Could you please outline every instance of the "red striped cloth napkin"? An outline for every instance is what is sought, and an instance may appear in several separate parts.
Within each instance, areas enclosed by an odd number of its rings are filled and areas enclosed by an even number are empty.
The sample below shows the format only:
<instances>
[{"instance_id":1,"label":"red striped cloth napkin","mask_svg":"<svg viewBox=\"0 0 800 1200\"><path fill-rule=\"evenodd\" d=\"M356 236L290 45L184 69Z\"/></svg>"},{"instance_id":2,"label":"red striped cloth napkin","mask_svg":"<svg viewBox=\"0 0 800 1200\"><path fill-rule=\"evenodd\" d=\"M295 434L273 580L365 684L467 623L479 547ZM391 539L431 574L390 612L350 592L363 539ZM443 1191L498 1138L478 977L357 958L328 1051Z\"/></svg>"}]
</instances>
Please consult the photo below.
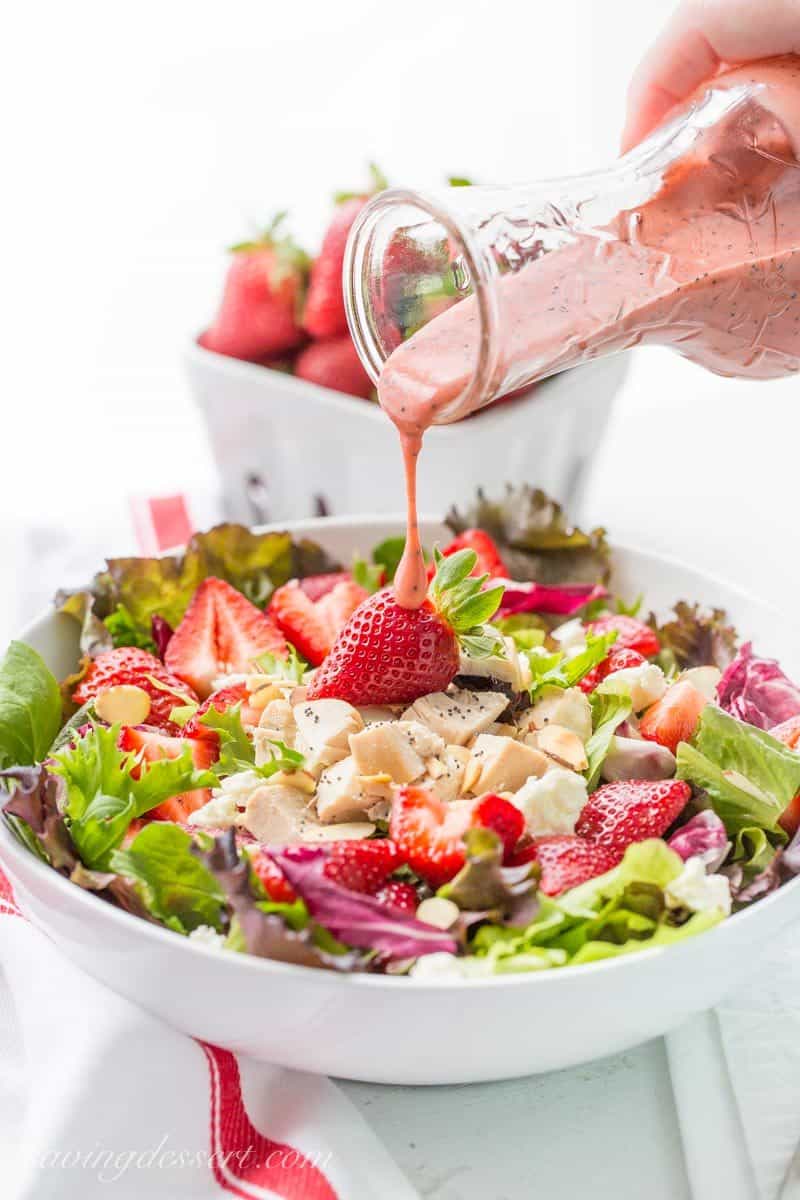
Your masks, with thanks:
<instances>
[{"instance_id":1,"label":"red striped cloth napkin","mask_svg":"<svg viewBox=\"0 0 800 1200\"><path fill-rule=\"evenodd\" d=\"M116 1200L220 1200L227 1195L246 1200L414 1200L418 1195L344 1093L328 1079L259 1063L180 1034L81 972L19 911L8 879L0 872L0 1156L3 1200L92 1200L110 1195ZM193 530L186 498L177 495L132 506L142 553L152 553L184 542Z\"/></svg>"}]
</instances>

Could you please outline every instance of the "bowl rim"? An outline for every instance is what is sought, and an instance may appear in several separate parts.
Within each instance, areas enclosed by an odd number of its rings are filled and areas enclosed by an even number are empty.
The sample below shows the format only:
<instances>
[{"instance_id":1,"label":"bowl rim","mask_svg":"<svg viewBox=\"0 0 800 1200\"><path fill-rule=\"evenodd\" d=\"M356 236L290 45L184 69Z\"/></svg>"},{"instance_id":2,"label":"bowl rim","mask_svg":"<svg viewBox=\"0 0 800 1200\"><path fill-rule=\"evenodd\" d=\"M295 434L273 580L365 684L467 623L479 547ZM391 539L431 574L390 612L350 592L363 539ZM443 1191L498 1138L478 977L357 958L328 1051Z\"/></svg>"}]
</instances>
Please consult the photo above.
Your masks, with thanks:
<instances>
[{"instance_id":1,"label":"bowl rim","mask_svg":"<svg viewBox=\"0 0 800 1200\"><path fill-rule=\"evenodd\" d=\"M123 910L80 887L36 857L17 839L8 823L0 819L0 861L17 859L22 863L21 874L31 872L45 884L76 903L90 905L88 912L112 923L119 923L133 935L135 927L141 936L177 951L206 955L238 972L257 971L292 976L299 971L304 982L326 986L337 980L336 986L428 990L511 988L526 986L536 981L539 986L561 987L578 974L596 974L635 969L636 964L654 961L665 954L689 956L713 937L717 943L748 922L783 902L785 895L800 888L800 876L788 881L763 898L695 937L670 946L653 947L588 963L524 972L471 977L413 978L380 974L339 972L263 958L245 953L234 953L206 945ZM703 571L675 556L656 553L628 541L611 542L611 548L647 560L657 568L665 567L687 571L701 577L706 583L728 591L784 620L778 608L716 574ZM388 515L358 517L345 515L327 518L308 518L253 527L260 531L318 531L322 523L326 528L371 527L401 522L403 517ZM23 627L17 638L24 641L38 625L58 615L48 609ZM419 524L442 524L442 516L422 515Z\"/></svg>"}]
</instances>

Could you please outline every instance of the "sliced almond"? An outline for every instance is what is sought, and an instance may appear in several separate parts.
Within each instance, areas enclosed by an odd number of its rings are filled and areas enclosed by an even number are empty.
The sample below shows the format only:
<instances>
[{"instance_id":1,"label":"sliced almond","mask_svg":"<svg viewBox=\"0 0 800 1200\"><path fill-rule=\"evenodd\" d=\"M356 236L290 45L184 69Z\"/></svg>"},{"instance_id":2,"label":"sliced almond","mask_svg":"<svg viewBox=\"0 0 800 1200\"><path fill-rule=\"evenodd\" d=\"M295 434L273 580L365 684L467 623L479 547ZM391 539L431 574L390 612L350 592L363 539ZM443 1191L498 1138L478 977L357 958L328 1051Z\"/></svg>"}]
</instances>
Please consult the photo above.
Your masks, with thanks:
<instances>
[{"instance_id":1,"label":"sliced almond","mask_svg":"<svg viewBox=\"0 0 800 1200\"><path fill-rule=\"evenodd\" d=\"M538 749L569 769L579 772L585 770L588 765L588 761L583 743L577 734L563 726L550 724L539 730L535 737L535 744Z\"/></svg>"},{"instance_id":2,"label":"sliced almond","mask_svg":"<svg viewBox=\"0 0 800 1200\"><path fill-rule=\"evenodd\" d=\"M302 841L307 843L316 842L325 842L345 840L357 840L371 837L377 827L371 822L343 822L338 824L322 825L310 825L303 831Z\"/></svg>"},{"instance_id":3,"label":"sliced almond","mask_svg":"<svg viewBox=\"0 0 800 1200\"><path fill-rule=\"evenodd\" d=\"M451 928L458 919L460 911L457 905L452 901L443 897L433 896L422 901L417 908L416 913L417 919L427 924L443 930Z\"/></svg>"},{"instance_id":4,"label":"sliced almond","mask_svg":"<svg viewBox=\"0 0 800 1200\"><path fill-rule=\"evenodd\" d=\"M293 788L308 795L313 795L316 789L316 780L307 771L299 770L294 772L281 770L263 781L266 786L285 786Z\"/></svg>"},{"instance_id":5,"label":"sliced almond","mask_svg":"<svg viewBox=\"0 0 800 1200\"><path fill-rule=\"evenodd\" d=\"M135 685L121 684L106 689L98 694L95 704L97 716L110 724L137 725L145 722L150 713L151 699L145 690Z\"/></svg>"}]
</instances>

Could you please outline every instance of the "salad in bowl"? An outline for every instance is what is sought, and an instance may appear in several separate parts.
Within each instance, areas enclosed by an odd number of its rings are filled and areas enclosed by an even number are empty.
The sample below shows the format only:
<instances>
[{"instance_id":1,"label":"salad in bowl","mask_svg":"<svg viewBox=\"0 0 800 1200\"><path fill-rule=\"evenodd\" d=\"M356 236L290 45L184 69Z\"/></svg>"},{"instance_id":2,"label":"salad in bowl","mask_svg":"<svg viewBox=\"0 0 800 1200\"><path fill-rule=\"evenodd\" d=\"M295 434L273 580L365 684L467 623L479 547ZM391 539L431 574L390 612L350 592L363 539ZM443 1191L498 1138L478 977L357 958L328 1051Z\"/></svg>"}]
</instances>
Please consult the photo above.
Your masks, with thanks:
<instances>
[{"instance_id":1,"label":"salad in bowl","mask_svg":"<svg viewBox=\"0 0 800 1200\"><path fill-rule=\"evenodd\" d=\"M757 902L800 872L800 692L777 664L741 641L723 611L677 597L672 613L655 616L641 598L611 592L612 555L603 530L581 531L540 491L524 487L448 516L452 538L430 547L428 599L419 611L400 608L390 585L404 544L401 537L384 538L365 555L341 563L310 539L225 525L195 536L183 552L163 558L111 559L86 590L57 596L57 609L79 623L81 657L59 682L33 647L14 641L0 667L0 801L6 824L29 852L93 898L225 955L246 955L338 973L397 976L399 988L423 981L550 973L692 939Z\"/></svg>"}]
</instances>

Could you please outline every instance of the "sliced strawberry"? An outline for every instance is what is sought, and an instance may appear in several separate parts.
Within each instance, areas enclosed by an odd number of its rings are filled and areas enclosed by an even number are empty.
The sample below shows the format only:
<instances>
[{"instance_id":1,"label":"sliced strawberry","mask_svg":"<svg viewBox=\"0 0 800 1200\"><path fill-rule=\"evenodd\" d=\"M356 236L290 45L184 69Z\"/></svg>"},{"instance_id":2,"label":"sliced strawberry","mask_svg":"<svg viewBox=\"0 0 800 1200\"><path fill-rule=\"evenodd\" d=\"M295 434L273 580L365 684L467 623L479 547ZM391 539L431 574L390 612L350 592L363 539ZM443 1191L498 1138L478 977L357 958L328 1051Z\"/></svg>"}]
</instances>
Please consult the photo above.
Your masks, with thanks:
<instances>
[{"instance_id":1,"label":"sliced strawberry","mask_svg":"<svg viewBox=\"0 0 800 1200\"><path fill-rule=\"evenodd\" d=\"M578 836L604 847L621 858L627 846L635 842L661 836L678 816L690 798L691 790L688 784L678 780L656 781L630 780L606 784L592 794L578 817L575 830Z\"/></svg>"},{"instance_id":2,"label":"sliced strawberry","mask_svg":"<svg viewBox=\"0 0 800 1200\"><path fill-rule=\"evenodd\" d=\"M368 598L369 593L352 579L345 579L336 584L332 590L316 602L317 611L321 613L329 628L331 647L336 637L362 602Z\"/></svg>"},{"instance_id":3,"label":"sliced strawberry","mask_svg":"<svg viewBox=\"0 0 800 1200\"><path fill-rule=\"evenodd\" d=\"M769 734L793 750L800 748L800 714L789 718L778 725L769 729Z\"/></svg>"},{"instance_id":4,"label":"sliced strawberry","mask_svg":"<svg viewBox=\"0 0 800 1200\"><path fill-rule=\"evenodd\" d=\"M397 848L391 840L386 838L350 840L330 843L326 848L328 857L324 870L330 880L352 891L368 894L375 894L387 884L388 877L401 861ZM258 848L250 852L254 869L270 898L276 902L292 902L297 896L288 882L264 849Z\"/></svg>"},{"instance_id":5,"label":"sliced strawberry","mask_svg":"<svg viewBox=\"0 0 800 1200\"><path fill-rule=\"evenodd\" d=\"M614 644L616 649L630 649L636 651L645 657L651 657L660 651L660 643L657 636L649 626L633 617L623 614L608 614L590 623L589 631L598 636L615 630L618 636Z\"/></svg>"},{"instance_id":6,"label":"sliced strawberry","mask_svg":"<svg viewBox=\"0 0 800 1200\"><path fill-rule=\"evenodd\" d=\"M203 699L211 693L213 680L222 675L249 671L253 660L266 651L283 656L286 652L285 641L273 620L253 605L245 596L223 580L209 577L199 585L184 617L170 641L165 654L165 663L174 674L189 683Z\"/></svg>"},{"instance_id":7,"label":"sliced strawberry","mask_svg":"<svg viewBox=\"0 0 800 1200\"><path fill-rule=\"evenodd\" d=\"M204 701L183 728L184 737L206 740L216 747L219 742L219 735L199 720L213 707L218 712L224 712L237 705L241 705L241 720L246 725L258 725L261 712L249 703L249 692L246 683L240 683L217 691Z\"/></svg>"},{"instance_id":8,"label":"sliced strawberry","mask_svg":"<svg viewBox=\"0 0 800 1200\"><path fill-rule=\"evenodd\" d=\"M613 647L608 655L581 680L578 685L583 692L590 693L608 676L618 671L643 664L646 660L638 651L624 648L618 649Z\"/></svg>"},{"instance_id":9,"label":"sliced strawberry","mask_svg":"<svg viewBox=\"0 0 800 1200\"><path fill-rule=\"evenodd\" d=\"M349 572L331 572L331 573L309 576L299 580L299 585L308 598L314 602L319 600L333 589L338 583L351 581L351 576Z\"/></svg>"},{"instance_id":10,"label":"sliced strawberry","mask_svg":"<svg viewBox=\"0 0 800 1200\"><path fill-rule=\"evenodd\" d=\"M145 761L153 762L166 758L172 759L180 757L186 748L190 749L193 762L198 769L208 769L217 757L214 747L207 742L166 735L160 731L143 726L125 726L120 732L119 745L121 749L140 753ZM211 799L211 789L205 788L179 794L166 800L145 815L144 820L164 820L179 823L186 823L187 817Z\"/></svg>"},{"instance_id":11,"label":"sliced strawberry","mask_svg":"<svg viewBox=\"0 0 800 1200\"><path fill-rule=\"evenodd\" d=\"M254 871L262 885L270 900L276 903L293 903L297 898L296 893L280 869L260 846L248 851Z\"/></svg>"},{"instance_id":12,"label":"sliced strawberry","mask_svg":"<svg viewBox=\"0 0 800 1200\"><path fill-rule=\"evenodd\" d=\"M283 635L312 666L319 666L332 648L330 631L324 614L319 612L316 605L309 597L297 581L292 581L275 591L271 597L269 613Z\"/></svg>"},{"instance_id":13,"label":"sliced strawberry","mask_svg":"<svg viewBox=\"0 0 800 1200\"><path fill-rule=\"evenodd\" d=\"M463 836L470 824L472 805L455 802L449 805L427 790L417 787L404 787L397 791L393 803L390 821L390 835L396 844L402 861L406 863L434 889L453 878L465 863L465 849Z\"/></svg>"},{"instance_id":14,"label":"sliced strawberry","mask_svg":"<svg viewBox=\"0 0 800 1200\"><path fill-rule=\"evenodd\" d=\"M465 548L474 550L478 556L478 560L472 574L478 576L486 574L491 578L510 578L508 569L495 542L488 533L481 529L473 528L466 530L449 543L442 552L445 557Z\"/></svg>"},{"instance_id":15,"label":"sliced strawberry","mask_svg":"<svg viewBox=\"0 0 800 1200\"><path fill-rule=\"evenodd\" d=\"M471 825L493 830L499 836L504 848L504 860L509 860L525 830L525 818L520 809L510 801L493 793L489 793L479 799L472 811Z\"/></svg>"},{"instance_id":16,"label":"sliced strawberry","mask_svg":"<svg viewBox=\"0 0 800 1200\"><path fill-rule=\"evenodd\" d=\"M414 916L419 903L419 898L416 890L411 883L394 880L390 880L374 893L374 897L381 903L407 915Z\"/></svg>"},{"instance_id":17,"label":"sliced strawberry","mask_svg":"<svg viewBox=\"0 0 800 1200\"><path fill-rule=\"evenodd\" d=\"M675 752L679 743L691 739L704 708L709 702L706 696L687 680L680 680L670 686L662 698L645 710L640 720L639 731L643 738L656 742Z\"/></svg>"},{"instance_id":18,"label":"sliced strawberry","mask_svg":"<svg viewBox=\"0 0 800 1200\"><path fill-rule=\"evenodd\" d=\"M329 845L329 858L325 867L325 873L328 878L352 891L368 894L372 894L386 882L388 876L402 863L397 847L390 838L375 838L334 842Z\"/></svg>"},{"instance_id":19,"label":"sliced strawberry","mask_svg":"<svg viewBox=\"0 0 800 1200\"><path fill-rule=\"evenodd\" d=\"M539 889L546 895L554 896L585 882L612 869L618 862L619 856L601 844L590 842L573 834L538 838L526 852L527 856L522 861L537 860L541 870ZM520 865L515 858L515 865Z\"/></svg>"},{"instance_id":20,"label":"sliced strawberry","mask_svg":"<svg viewBox=\"0 0 800 1200\"><path fill-rule=\"evenodd\" d=\"M178 728L169 719L173 708L183 703L196 701L197 697L191 687L165 667L159 659L145 650L133 647L121 647L96 656L73 693L72 699L79 706L97 698L101 692L118 685L134 685L147 692L151 702L148 724L176 733Z\"/></svg>"}]
</instances>

